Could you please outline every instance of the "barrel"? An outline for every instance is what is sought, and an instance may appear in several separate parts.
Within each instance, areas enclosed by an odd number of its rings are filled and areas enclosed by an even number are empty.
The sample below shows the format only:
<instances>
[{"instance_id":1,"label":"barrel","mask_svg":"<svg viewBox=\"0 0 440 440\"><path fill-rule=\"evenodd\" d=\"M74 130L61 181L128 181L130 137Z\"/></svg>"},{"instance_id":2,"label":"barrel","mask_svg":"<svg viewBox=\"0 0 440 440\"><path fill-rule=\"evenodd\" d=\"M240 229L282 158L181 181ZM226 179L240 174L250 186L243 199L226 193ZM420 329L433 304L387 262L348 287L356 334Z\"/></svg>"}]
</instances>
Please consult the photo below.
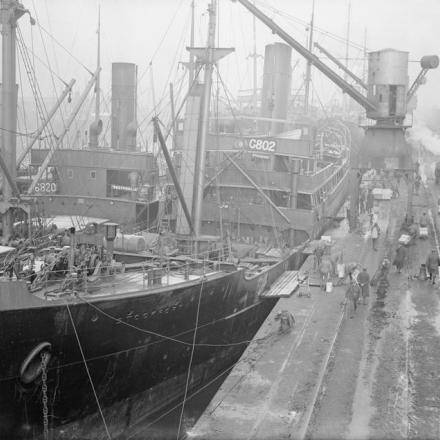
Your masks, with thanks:
<instances>
[{"instance_id":1,"label":"barrel","mask_svg":"<svg viewBox=\"0 0 440 440\"><path fill-rule=\"evenodd\" d=\"M114 251L131 252L141 252L146 250L146 242L144 237L136 235L122 234L118 234L114 241Z\"/></svg>"}]
</instances>

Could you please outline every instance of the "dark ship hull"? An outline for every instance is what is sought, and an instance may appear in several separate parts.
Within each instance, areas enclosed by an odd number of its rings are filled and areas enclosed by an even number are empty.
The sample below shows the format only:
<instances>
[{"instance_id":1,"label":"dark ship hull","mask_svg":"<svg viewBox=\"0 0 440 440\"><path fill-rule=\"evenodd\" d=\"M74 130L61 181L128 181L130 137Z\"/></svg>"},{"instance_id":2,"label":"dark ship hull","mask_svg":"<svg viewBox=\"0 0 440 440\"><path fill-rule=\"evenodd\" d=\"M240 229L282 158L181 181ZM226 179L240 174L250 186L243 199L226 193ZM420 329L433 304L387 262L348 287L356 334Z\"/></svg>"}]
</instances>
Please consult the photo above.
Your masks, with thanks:
<instances>
[{"instance_id":1,"label":"dark ship hull","mask_svg":"<svg viewBox=\"0 0 440 440\"><path fill-rule=\"evenodd\" d=\"M140 415L151 413L182 396L185 388L200 294L200 305L197 334L189 384L191 389L207 382L237 359L275 304L274 300L260 300L259 293L273 282L287 269L297 268L303 259L301 252L294 252L283 261L248 279L241 270L220 274L203 282L185 282L173 288L162 287L101 299L90 296L68 300L45 301L34 298L30 304L24 305L30 296L22 282L5 282L0 285L0 340L2 348L0 363L0 438L19 438L40 433L43 425L43 412L41 375L29 383L24 385L20 372L23 362L38 345L44 342L51 343L51 356L47 376L49 424L51 429L98 412L97 399L104 410L104 415L113 435L128 427ZM96 400L91 383L96 391Z\"/></svg>"}]
</instances>

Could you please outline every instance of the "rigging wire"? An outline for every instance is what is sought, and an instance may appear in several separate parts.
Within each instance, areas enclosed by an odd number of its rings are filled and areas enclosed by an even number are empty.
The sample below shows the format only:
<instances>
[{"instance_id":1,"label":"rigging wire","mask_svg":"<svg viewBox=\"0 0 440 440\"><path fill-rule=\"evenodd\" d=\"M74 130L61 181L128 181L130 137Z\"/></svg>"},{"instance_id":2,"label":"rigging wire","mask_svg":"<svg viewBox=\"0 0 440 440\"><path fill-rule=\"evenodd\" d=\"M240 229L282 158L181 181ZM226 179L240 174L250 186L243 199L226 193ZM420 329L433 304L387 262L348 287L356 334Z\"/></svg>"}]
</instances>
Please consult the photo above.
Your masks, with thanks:
<instances>
[{"instance_id":1,"label":"rigging wire","mask_svg":"<svg viewBox=\"0 0 440 440\"><path fill-rule=\"evenodd\" d=\"M321 107L323 112L324 113L326 118L329 118L329 116L324 106L314 85L314 80L313 82L311 78L310 81L312 86L312 90L316 96Z\"/></svg>"},{"instance_id":2,"label":"rigging wire","mask_svg":"<svg viewBox=\"0 0 440 440\"><path fill-rule=\"evenodd\" d=\"M33 49L29 48L26 44L23 39L22 45L26 48L26 50L32 54L34 60L31 64L33 69L35 70L35 59L36 59L47 69L49 73L53 74L56 78L66 86L68 86L68 83L59 75L46 63L37 55L35 53Z\"/></svg>"},{"instance_id":3,"label":"rigging wire","mask_svg":"<svg viewBox=\"0 0 440 440\"><path fill-rule=\"evenodd\" d=\"M188 401L198 394L215 382L221 377L230 371L240 363L247 363L246 357L241 357L231 365L227 367L201 387L194 391L187 399ZM164 417L179 407L182 403L182 401L169 409L164 413L162 413L155 419L144 427L142 427L139 429L144 431L152 426ZM138 425L141 421L148 417L148 415L144 416L141 416L132 426ZM132 434L128 436L126 440L133 439L137 432L137 431ZM269 335L271 336L260 339L260 341L266 339L272 339L274 335ZM264 353L262 350L260 356Z\"/></svg>"},{"instance_id":4,"label":"rigging wire","mask_svg":"<svg viewBox=\"0 0 440 440\"><path fill-rule=\"evenodd\" d=\"M182 406L179 419L179 423L176 438L176 440L179 440L182 424L184 412L189 386L191 374L191 369L194 355L198 324L199 320L201 300L202 294L205 278L204 274L202 274L200 287L199 292L197 308L196 313L195 325L195 329L193 335L191 351L188 368L184 394Z\"/></svg>"},{"instance_id":5,"label":"rigging wire","mask_svg":"<svg viewBox=\"0 0 440 440\"><path fill-rule=\"evenodd\" d=\"M101 417L106 431L107 437L111 440L111 436L104 416L97 394L88 366L86 361L81 343L79 337L68 303L66 305L69 315L71 322L76 338L79 348L84 364L93 392L98 408Z\"/></svg>"},{"instance_id":6,"label":"rigging wire","mask_svg":"<svg viewBox=\"0 0 440 440\"><path fill-rule=\"evenodd\" d=\"M60 47L74 60L90 74L93 75L94 73L83 63L76 57L64 46L49 32L40 24L38 19L36 23L41 33L41 31L45 33L47 35ZM34 8L35 10L35 7L34 0L32 0Z\"/></svg>"},{"instance_id":7,"label":"rigging wire","mask_svg":"<svg viewBox=\"0 0 440 440\"><path fill-rule=\"evenodd\" d=\"M116 318L103 310L99 307L83 298L84 297L78 296L81 300L108 318L120 324L126 325L126 326L143 333L158 337L162 339L161 341L156 341L149 344L159 343L163 340L167 340L181 344L181 345L192 346L192 344L188 342L178 339L174 336L169 336L152 331L148 330L142 328L129 323L119 318ZM229 347L242 345L251 342L250 340L244 340L236 342L222 344L200 343L195 344L196 346L205 347ZM221 318L222 320L227 318ZM180 336L181 334L175 335Z\"/></svg>"},{"instance_id":8,"label":"rigging wire","mask_svg":"<svg viewBox=\"0 0 440 440\"><path fill-rule=\"evenodd\" d=\"M42 27L39 27L40 34L41 40L48 65L49 65L50 68L50 62L47 49L46 44L43 37L42 31ZM59 96L55 85L54 76L54 75L51 68L50 72L51 80L53 88L53 92L54 92L57 100L59 100ZM64 129L66 129L66 123L62 109L61 105L59 108L61 119L63 126ZM34 0L32 0L32 1L34 8L35 17L37 18L37 25L38 23L38 15L35 6L35 4ZM55 56L55 60L57 59Z\"/></svg>"},{"instance_id":9,"label":"rigging wire","mask_svg":"<svg viewBox=\"0 0 440 440\"><path fill-rule=\"evenodd\" d=\"M307 28L310 26L310 23L304 20L298 18L288 13L282 11L272 6L265 1L261 0L256 0L255 2L266 8L270 10L277 15L300 24ZM317 26L314 26L314 31L334 39L336 41L341 42L345 44L347 43L347 39ZM348 40L348 44L352 47L358 49L364 49L364 45Z\"/></svg>"},{"instance_id":10,"label":"rigging wire","mask_svg":"<svg viewBox=\"0 0 440 440\"><path fill-rule=\"evenodd\" d=\"M239 135L241 136L243 135L241 127L241 124L237 118L231 102L230 99L229 95L230 93L225 84L220 73L219 69L217 65L215 65L216 73L217 71L218 78L225 92L226 99L229 106L229 110L230 110L235 123L236 123L239 131Z\"/></svg>"},{"instance_id":11,"label":"rigging wire","mask_svg":"<svg viewBox=\"0 0 440 440\"><path fill-rule=\"evenodd\" d=\"M147 65L147 67L141 75L139 79L140 82L142 79L148 72L151 67L151 64L155 58L167 36L173 24L176 17L184 2L184 0L180 0L180 2L172 18L160 41L154 52Z\"/></svg>"},{"instance_id":12,"label":"rigging wire","mask_svg":"<svg viewBox=\"0 0 440 440\"><path fill-rule=\"evenodd\" d=\"M18 35L17 46L25 67L31 89L33 93L38 112L42 121L48 116L48 112L44 102L39 84L36 78L35 71L33 70L29 54L24 44L23 36L19 27L17 25ZM52 125L50 120L44 129L46 136L49 140L49 142L52 142L52 136L56 138Z\"/></svg>"}]
</instances>

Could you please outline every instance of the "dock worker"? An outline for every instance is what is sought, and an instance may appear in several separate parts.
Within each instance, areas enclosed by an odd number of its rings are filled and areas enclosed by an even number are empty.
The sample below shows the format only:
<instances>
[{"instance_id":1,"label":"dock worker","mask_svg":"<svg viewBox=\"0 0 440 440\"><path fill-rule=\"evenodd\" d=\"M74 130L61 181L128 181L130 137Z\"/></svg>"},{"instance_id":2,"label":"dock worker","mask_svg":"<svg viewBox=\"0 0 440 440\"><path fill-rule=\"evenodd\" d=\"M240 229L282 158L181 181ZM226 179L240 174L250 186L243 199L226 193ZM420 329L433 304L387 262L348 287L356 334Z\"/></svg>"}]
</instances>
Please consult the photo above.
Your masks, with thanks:
<instances>
[{"instance_id":1,"label":"dock worker","mask_svg":"<svg viewBox=\"0 0 440 440\"><path fill-rule=\"evenodd\" d=\"M333 266L331 260L328 258L323 258L321 264L319 268L320 278L320 286L322 290L326 290L326 283L332 279Z\"/></svg>"},{"instance_id":2,"label":"dock worker","mask_svg":"<svg viewBox=\"0 0 440 440\"><path fill-rule=\"evenodd\" d=\"M435 284L435 280L439 270L440 260L436 250L434 249L433 248L430 254L427 258L426 263L427 271L428 269L429 278L432 282L432 284Z\"/></svg>"},{"instance_id":3,"label":"dock worker","mask_svg":"<svg viewBox=\"0 0 440 440\"><path fill-rule=\"evenodd\" d=\"M357 278L357 281L361 289L362 302L364 305L367 303L369 295L369 290L370 276L367 271L367 267L364 267L361 273L360 272Z\"/></svg>"},{"instance_id":4,"label":"dock worker","mask_svg":"<svg viewBox=\"0 0 440 440\"><path fill-rule=\"evenodd\" d=\"M357 304L359 300L361 291L360 287L355 279L353 279L350 284L346 292L346 294L347 304L349 308L350 318L354 318L353 317L356 312L357 308Z\"/></svg>"},{"instance_id":5,"label":"dock worker","mask_svg":"<svg viewBox=\"0 0 440 440\"><path fill-rule=\"evenodd\" d=\"M315 270L319 270L321 265L323 254L324 256L324 249L322 246L318 245L315 249L314 251L315 261L314 259L314 264Z\"/></svg>"},{"instance_id":6,"label":"dock worker","mask_svg":"<svg viewBox=\"0 0 440 440\"><path fill-rule=\"evenodd\" d=\"M401 273L403 267L406 261L407 257L407 247L402 244L397 248L395 257L393 261L393 265L396 266L397 273Z\"/></svg>"},{"instance_id":7,"label":"dock worker","mask_svg":"<svg viewBox=\"0 0 440 440\"><path fill-rule=\"evenodd\" d=\"M378 224L376 223L374 223L371 230L372 246L374 251L377 251L377 244L380 234L380 228Z\"/></svg>"}]
</instances>

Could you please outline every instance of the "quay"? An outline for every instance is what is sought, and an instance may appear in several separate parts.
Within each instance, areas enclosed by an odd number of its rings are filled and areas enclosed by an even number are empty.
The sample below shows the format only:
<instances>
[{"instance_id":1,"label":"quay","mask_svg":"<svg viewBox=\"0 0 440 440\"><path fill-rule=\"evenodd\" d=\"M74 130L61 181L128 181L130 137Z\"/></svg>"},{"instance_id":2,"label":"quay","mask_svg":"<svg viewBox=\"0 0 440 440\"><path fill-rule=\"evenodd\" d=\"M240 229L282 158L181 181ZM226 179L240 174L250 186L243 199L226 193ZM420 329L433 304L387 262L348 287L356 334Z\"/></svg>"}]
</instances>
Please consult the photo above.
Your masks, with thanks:
<instances>
[{"instance_id":1,"label":"quay","mask_svg":"<svg viewBox=\"0 0 440 440\"><path fill-rule=\"evenodd\" d=\"M186 435L192 439L242 439L367 438L372 433L378 437L393 435L400 430L408 431L411 410L409 403L411 343L410 327L415 315L416 304L411 306L411 292L419 291L432 302L438 307L438 294L433 295L434 287L417 279L418 272L436 238L436 212L427 240L418 239L409 249L408 261L401 275L391 269L389 276L390 286L384 298L377 295L375 287L370 287L370 300L368 305L360 305L353 319L346 313L345 296L347 285L335 286L331 293L326 293L312 282L310 288L311 297L299 295L304 286L299 286L291 296L280 299L197 423ZM349 233L345 219L338 227L327 232L332 238L334 248L343 249L344 263L359 262L372 277L385 257L392 260L407 208L407 185L401 184L401 198L375 202L381 234L378 251L374 251L371 243L369 217L362 214L360 231ZM416 213L423 211L431 212L432 197L427 188L413 199ZM393 396L395 407L386 411L401 414L389 416L394 424L379 423L386 393ZM282 310L294 315L295 325L290 331L280 333L277 317ZM384 374L387 361L395 368ZM422 375L425 384L418 387L426 388L426 376ZM382 337L389 345L380 344ZM312 256L304 264L310 266ZM299 272L312 269L302 267ZM379 384L383 388L382 392L376 388Z\"/></svg>"}]
</instances>

